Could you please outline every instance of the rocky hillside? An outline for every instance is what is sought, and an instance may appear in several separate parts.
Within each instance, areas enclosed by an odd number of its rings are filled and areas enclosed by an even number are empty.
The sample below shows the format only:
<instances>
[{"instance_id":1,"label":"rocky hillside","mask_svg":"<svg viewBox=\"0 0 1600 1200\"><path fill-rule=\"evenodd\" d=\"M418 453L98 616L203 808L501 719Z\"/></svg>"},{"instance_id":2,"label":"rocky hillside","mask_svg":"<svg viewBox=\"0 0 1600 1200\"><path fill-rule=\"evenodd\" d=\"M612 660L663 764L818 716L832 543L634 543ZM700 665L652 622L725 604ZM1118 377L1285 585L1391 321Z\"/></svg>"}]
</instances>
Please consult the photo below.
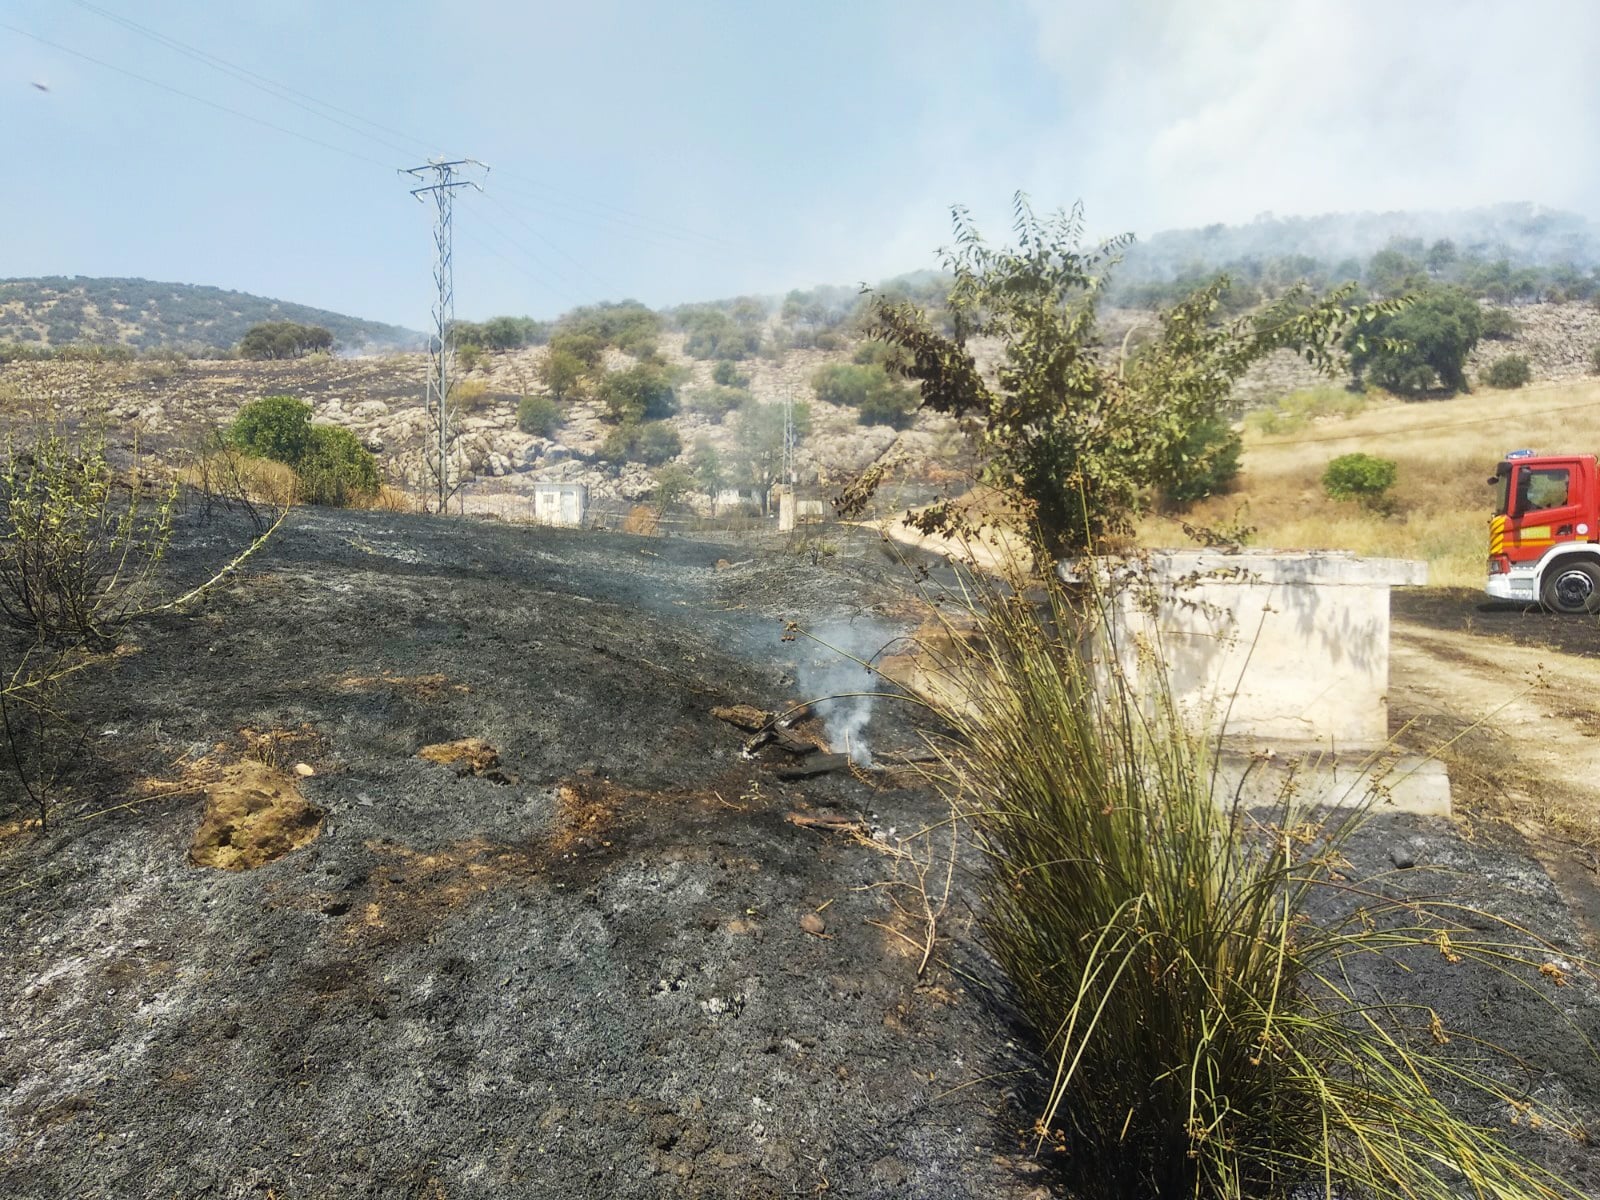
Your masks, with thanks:
<instances>
[{"instance_id":1,"label":"rocky hillside","mask_svg":"<svg viewBox=\"0 0 1600 1200\"><path fill-rule=\"evenodd\" d=\"M0 366L0 415L13 421L55 411L72 420L105 420L113 436L176 462L202 444L208 432L228 424L243 404L265 395L289 394L311 403L315 420L351 428L378 456L388 479L415 488L423 478L422 449L429 426L422 400L428 360L422 353L277 362L214 361L107 363L32 360ZM567 404L556 437L544 438L519 431L515 414L522 396L539 390L536 369L546 350L535 348L489 356L462 381L483 391L459 417L459 463L477 479L467 492L490 511L519 501L537 480L583 481L597 500L634 501L654 489L654 471L641 464L609 465L595 458L610 428L600 403L588 398ZM797 448L801 480L827 486L883 455L903 463L906 476L927 479L961 466L966 443L951 419L920 415L906 431L859 424L855 410L816 400L809 382L819 365L850 360L845 350L792 350L777 359L751 359L739 364L755 404L778 403L788 396L809 405L811 430ZM704 440L730 464L737 455L738 414L716 421L685 402L672 420L687 455ZM659 353L685 377L677 390L683 401L711 385L713 363L684 355L682 335L668 333L659 342ZM633 360L612 350L607 365L619 369Z\"/></svg>"},{"instance_id":2,"label":"rocky hillside","mask_svg":"<svg viewBox=\"0 0 1600 1200\"><path fill-rule=\"evenodd\" d=\"M1593 355L1600 346L1600 308L1588 301L1515 305L1509 307L1518 327L1508 338L1482 339L1468 360L1467 377L1475 383L1494 361L1509 355L1527 356L1534 380L1571 380L1594 374ZM1331 381L1291 351L1279 351L1252 370L1240 384L1236 392L1247 407L1260 406L1295 390L1344 382L1343 375Z\"/></svg>"},{"instance_id":3,"label":"rocky hillside","mask_svg":"<svg viewBox=\"0 0 1600 1200\"><path fill-rule=\"evenodd\" d=\"M16 362L0 367L0 413L12 420L56 411L72 419L105 420L114 436L176 461L202 444L207 432L226 425L244 403L265 395L290 394L310 402L316 420L349 427L378 455L388 479L413 489L424 479L421 454L429 423L422 404L427 358L415 353L268 363L199 360L104 363L73 361ZM467 490L467 507L514 516L525 507L535 481L584 482L594 500L624 503L644 499L655 487L655 470L640 463L608 464L597 456L612 426L598 401L580 398L564 406L555 436L541 437L517 429L517 407L523 396L540 392L538 368L547 351L539 347L487 355L462 380L476 396L460 417L459 465L474 478ZM801 481L827 489L880 457L898 463L897 478L917 484L935 484L972 467L965 440L953 420L920 414L906 430L860 424L855 410L817 400L810 382L818 367L850 361L858 343L844 338L835 349L795 349L738 363L754 404L776 404L790 397L809 406L810 430L797 447ZM1508 338L1483 341L1468 367L1474 378L1498 358L1515 352L1529 357L1535 379L1569 379L1590 373L1593 348L1600 343L1600 310L1585 302L1516 306L1517 330ZM740 414L719 418L694 410L694 396L712 387L713 362L686 354L684 334L660 335L657 351L678 374L679 413L671 419L687 465L697 443L709 444L729 466L739 457ZM1247 407L1268 402L1296 389L1330 382L1287 351L1263 363L1242 382L1238 394ZM1148 313L1108 312L1108 340L1114 341ZM621 369L634 360L611 349L606 366Z\"/></svg>"},{"instance_id":4,"label":"rocky hillside","mask_svg":"<svg viewBox=\"0 0 1600 1200\"><path fill-rule=\"evenodd\" d=\"M119 344L142 350L178 349L194 353L231 349L250 326L267 321L291 321L330 329L339 345L351 351L421 347L423 335L410 330L302 305L214 287L126 278L44 277L0 280L0 341L43 347L58 347L74 343Z\"/></svg>"}]
</instances>

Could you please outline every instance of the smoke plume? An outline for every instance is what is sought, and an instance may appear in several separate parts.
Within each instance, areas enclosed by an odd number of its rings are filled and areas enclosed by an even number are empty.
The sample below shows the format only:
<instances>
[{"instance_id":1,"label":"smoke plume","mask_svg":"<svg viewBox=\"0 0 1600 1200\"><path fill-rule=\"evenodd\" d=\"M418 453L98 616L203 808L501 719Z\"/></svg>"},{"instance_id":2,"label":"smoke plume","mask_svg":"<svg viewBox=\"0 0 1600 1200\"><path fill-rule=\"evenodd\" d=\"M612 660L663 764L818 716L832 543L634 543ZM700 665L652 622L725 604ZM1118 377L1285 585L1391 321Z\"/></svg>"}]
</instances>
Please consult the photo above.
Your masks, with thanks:
<instances>
[{"instance_id":1,"label":"smoke plume","mask_svg":"<svg viewBox=\"0 0 1600 1200\"><path fill-rule=\"evenodd\" d=\"M814 701L814 708L823 721L827 740L833 752L848 753L854 763L865 767L872 764L869 723L880 677L862 664L872 662L893 637L893 631L873 620L832 621L809 631L811 636L796 642L801 654L796 667L797 682L805 698Z\"/></svg>"}]
</instances>

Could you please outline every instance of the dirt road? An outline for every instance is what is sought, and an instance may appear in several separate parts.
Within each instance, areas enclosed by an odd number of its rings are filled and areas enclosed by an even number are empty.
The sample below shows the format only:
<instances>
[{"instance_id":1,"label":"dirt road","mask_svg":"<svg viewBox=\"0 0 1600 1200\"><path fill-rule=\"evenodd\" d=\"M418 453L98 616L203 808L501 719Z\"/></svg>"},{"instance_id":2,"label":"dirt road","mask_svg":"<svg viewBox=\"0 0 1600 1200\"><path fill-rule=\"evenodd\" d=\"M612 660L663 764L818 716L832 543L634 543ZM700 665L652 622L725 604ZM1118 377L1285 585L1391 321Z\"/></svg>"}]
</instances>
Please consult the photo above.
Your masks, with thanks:
<instances>
[{"instance_id":1,"label":"dirt road","mask_svg":"<svg viewBox=\"0 0 1600 1200\"><path fill-rule=\"evenodd\" d=\"M1600 949L1600 621L1490 603L1474 592L1457 588L1394 592L1390 676L1391 723L1398 738L1416 749L1438 753L1449 765L1458 814L1467 822L1504 822L1525 836L1564 893L1595 951Z\"/></svg>"}]
</instances>

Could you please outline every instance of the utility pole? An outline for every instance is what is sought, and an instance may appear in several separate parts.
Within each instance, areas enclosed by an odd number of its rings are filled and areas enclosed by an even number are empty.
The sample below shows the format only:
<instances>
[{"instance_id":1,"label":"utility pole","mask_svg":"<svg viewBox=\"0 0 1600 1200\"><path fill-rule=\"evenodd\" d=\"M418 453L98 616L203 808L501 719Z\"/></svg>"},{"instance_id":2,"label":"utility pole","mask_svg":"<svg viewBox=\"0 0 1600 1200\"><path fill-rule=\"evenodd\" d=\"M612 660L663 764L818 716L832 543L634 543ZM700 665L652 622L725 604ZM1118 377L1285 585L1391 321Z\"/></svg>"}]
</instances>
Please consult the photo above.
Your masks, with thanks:
<instances>
[{"instance_id":1,"label":"utility pole","mask_svg":"<svg viewBox=\"0 0 1600 1200\"><path fill-rule=\"evenodd\" d=\"M433 181L410 191L421 202L431 195L436 205L434 274L437 292L434 308L435 332L430 351L430 369L425 400L430 424L430 443L424 447L424 458L437 483L437 513L444 514L450 497L461 483L451 483L449 452L453 443L452 417L447 403L453 370L452 326L454 322L452 222L454 192L461 187L483 188L475 181L458 177L462 168L489 168L473 159L449 160L431 159L427 164L399 172L425 181L431 172Z\"/></svg>"},{"instance_id":2,"label":"utility pole","mask_svg":"<svg viewBox=\"0 0 1600 1200\"><path fill-rule=\"evenodd\" d=\"M786 394L784 400L783 476L791 491L797 485L796 460L797 439L793 413L793 399L791 394Z\"/></svg>"}]
</instances>

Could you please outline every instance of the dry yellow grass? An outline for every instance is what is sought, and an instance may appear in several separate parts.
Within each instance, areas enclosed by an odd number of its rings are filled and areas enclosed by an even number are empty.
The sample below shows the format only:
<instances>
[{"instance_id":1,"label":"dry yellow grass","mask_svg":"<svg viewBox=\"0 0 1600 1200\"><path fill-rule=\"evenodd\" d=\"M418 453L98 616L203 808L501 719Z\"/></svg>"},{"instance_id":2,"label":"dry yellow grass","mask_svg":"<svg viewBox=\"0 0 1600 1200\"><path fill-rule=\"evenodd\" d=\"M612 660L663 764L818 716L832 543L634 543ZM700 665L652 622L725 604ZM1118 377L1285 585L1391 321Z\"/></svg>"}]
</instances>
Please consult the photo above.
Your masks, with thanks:
<instances>
[{"instance_id":1,"label":"dry yellow grass","mask_svg":"<svg viewBox=\"0 0 1600 1200\"><path fill-rule=\"evenodd\" d=\"M384 483L372 497L360 498L353 506L377 511L401 513L422 511L417 498L403 489Z\"/></svg>"},{"instance_id":2,"label":"dry yellow grass","mask_svg":"<svg viewBox=\"0 0 1600 1200\"><path fill-rule=\"evenodd\" d=\"M298 502L298 480L292 468L280 462L243 455L231 450L223 450L199 457L176 472L179 482L201 490L208 490L224 496L243 494L251 501L286 508Z\"/></svg>"},{"instance_id":3,"label":"dry yellow grass","mask_svg":"<svg viewBox=\"0 0 1600 1200\"><path fill-rule=\"evenodd\" d=\"M1295 433L1271 436L1247 430L1241 475L1234 493L1209 500L1184 517L1191 523L1216 528L1240 525L1254 527L1250 545L1283 549L1345 549L1364 555L1421 559L1430 564L1430 582L1438 586L1482 586L1492 491L1486 481L1506 451L1524 447L1543 452L1600 453L1600 380L1533 385L1516 391L1484 391L1444 401L1404 402L1379 397L1354 416L1316 420ZM1332 458L1361 451L1394 460L1398 466L1394 515L1382 516L1324 496L1321 475ZM1176 520L1151 516L1139 528L1139 543L1151 547L1192 545Z\"/></svg>"}]
</instances>

